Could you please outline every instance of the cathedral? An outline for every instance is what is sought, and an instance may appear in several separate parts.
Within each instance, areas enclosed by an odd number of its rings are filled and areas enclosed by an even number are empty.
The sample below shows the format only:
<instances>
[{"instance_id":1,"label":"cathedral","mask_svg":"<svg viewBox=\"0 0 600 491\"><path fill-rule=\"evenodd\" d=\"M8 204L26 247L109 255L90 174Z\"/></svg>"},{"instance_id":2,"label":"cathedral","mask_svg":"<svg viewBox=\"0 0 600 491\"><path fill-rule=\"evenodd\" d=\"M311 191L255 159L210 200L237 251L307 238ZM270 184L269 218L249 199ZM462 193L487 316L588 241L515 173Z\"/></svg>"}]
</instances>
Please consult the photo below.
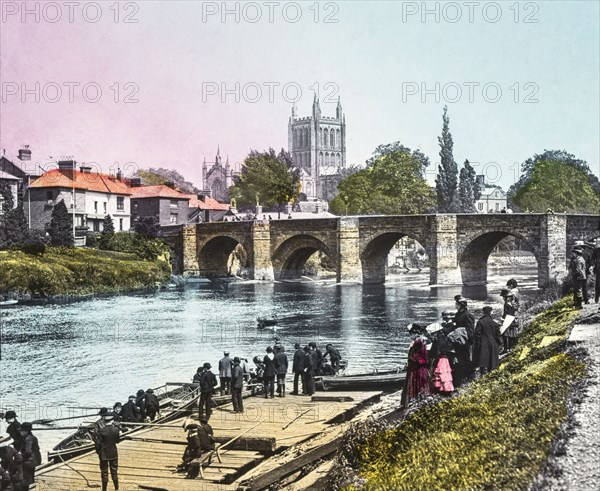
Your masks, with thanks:
<instances>
[{"instance_id":1,"label":"cathedral","mask_svg":"<svg viewBox=\"0 0 600 491\"><path fill-rule=\"evenodd\" d=\"M322 116L319 102L315 94L311 116L298 118L295 105L294 104L288 126L288 147L294 163L301 171L302 193L306 194L308 200L322 199L328 201L332 198L335 191L331 189L329 177L335 175L340 169L346 165L346 131L345 116L342 111L340 99L338 99L335 117Z\"/></svg>"},{"instance_id":2,"label":"cathedral","mask_svg":"<svg viewBox=\"0 0 600 491\"><path fill-rule=\"evenodd\" d=\"M227 157L225 165L223 166L219 147L213 164L209 169L209 167L205 157L202 168L203 184L203 190L210 191L211 197L221 202L228 202L228 190L234 183L233 181L234 171L231 167L229 161L229 157Z\"/></svg>"}]
</instances>

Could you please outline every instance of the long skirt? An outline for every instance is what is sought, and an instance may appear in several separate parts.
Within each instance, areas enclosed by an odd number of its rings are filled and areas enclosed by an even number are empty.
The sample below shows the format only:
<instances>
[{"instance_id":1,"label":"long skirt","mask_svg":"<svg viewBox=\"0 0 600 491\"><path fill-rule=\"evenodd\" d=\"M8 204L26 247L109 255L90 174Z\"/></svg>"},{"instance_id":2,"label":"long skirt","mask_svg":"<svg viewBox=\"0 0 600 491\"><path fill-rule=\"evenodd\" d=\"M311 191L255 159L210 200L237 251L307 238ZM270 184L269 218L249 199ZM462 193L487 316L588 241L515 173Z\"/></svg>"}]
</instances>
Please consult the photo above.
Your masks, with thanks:
<instances>
[{"instance_id":1,"label":"long skirt","mask_svg":"<svg viewBox=\"0 0 600 491\"><path fill-rule=\"evenodd\" d=\"M435 391L443 394L453 392L454 388L452 378L452 371L447 355L441 355L435 364L431 380L433 389Z\"/></svg>"},{"instance_id":2,"label":"long skirt","mask_svg":"<svg viewBox=\"0 0 600 491\"><path fill-rule=\"evenodd\" d=\"M408 371L405 383L401 401L403 405L408 404L411 400L426 396L430 394L429 379L429 370L423 366Z\"/></svg>"}]
</instances>

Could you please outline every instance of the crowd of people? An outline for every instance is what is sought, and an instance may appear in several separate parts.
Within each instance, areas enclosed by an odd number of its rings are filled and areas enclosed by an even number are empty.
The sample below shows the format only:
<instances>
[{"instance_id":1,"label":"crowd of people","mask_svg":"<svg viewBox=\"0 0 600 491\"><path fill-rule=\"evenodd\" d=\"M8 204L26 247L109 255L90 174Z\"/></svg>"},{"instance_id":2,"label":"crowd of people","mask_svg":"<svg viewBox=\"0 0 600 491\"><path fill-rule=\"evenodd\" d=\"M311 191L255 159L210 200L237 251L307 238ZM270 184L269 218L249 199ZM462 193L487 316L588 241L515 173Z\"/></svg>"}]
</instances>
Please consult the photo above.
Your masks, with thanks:
<instances>
[{"instance_id":1,"label":"crowd of people","mask_svg":"<svg viewBox=\"0 0 600 491\"><path fill-rule=\"evenodd\" d=\"M500 293L503 301L502 325L492 318L493 308L489 305L483 306L483 315L475 323L475 318L468 308L468 300L460 295L455 296L456 311L447 310L443 312L441 321L426 326L413 323L408 326L409 332L413 339L409 348L406 378L401 400L404 405L432 394L449 395L459 386L476 376L477 372L484 374L498 367L500 354L512 350L520 333L520 326L517 317L519 308L518 285L515 279L510 279Z\"/></svg>"},{"instance_id":2,"label":"crowd of people","mask_svg":"<svg viewBox=\"0 0 600 491\"><path fill-rule=\"evenodd\" d=\"M41 454L37 438L32 433L32 424L28 422L19 423L15 411L10 410L5 413L5 421L8 423L7 432L12 440L12 446L0 446L0 490L23 491L28 489L30 484L34 484L35 467L41 463Z\"/></svg>"}]
</instances>

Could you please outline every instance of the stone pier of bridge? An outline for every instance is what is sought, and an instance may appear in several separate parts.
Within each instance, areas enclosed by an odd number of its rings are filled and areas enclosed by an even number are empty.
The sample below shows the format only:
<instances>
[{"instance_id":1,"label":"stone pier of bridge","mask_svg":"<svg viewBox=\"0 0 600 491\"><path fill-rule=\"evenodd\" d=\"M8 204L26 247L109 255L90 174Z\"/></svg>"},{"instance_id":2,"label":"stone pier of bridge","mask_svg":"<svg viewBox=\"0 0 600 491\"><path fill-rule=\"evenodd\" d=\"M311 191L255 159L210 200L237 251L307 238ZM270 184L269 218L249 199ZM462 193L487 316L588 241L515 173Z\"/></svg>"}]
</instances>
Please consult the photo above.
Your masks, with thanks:
<instances>
[{"instance_id":1,"label":"stone pier of bridge","mask_svg":"<svg viewBox=\"0 0 600 491\"><path fill-rule=\"evenodd\" d=\"M387 255L396 242L403 237L409 237L417 241L425 250L430 261L430 284L485 284L487 280L487 263L489 255L500 241L509 236L518 238L522 246L536 257L538 268L538 285L543 287L565 276L569 252L576 240L587 240L599 235L600 215L506 214L433 214L429 215L339 217L334 218L200 223L169 230L164 237L173 244L179 262L179 268L184 276L227 276L234 255L253 280L283 280L299 277L308 258L318 251L327 257L329 264L335 269L338 282L384 283Z\"/></svg>"}]
</instances>

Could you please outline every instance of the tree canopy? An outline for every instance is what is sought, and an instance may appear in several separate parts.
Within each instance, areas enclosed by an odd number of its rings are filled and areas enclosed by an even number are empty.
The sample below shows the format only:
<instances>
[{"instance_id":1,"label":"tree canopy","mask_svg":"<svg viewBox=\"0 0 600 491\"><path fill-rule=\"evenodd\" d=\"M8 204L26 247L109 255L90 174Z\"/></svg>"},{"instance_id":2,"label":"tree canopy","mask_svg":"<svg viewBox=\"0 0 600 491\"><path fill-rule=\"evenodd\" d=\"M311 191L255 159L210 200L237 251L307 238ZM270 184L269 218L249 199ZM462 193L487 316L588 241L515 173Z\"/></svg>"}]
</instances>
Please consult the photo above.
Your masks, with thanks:
<instances>
[{"instance_id":1,"label":"tree canopy","mask_svg":"<svg viewBox=\"0 0 600 491\"><path fill-rule=\"evenodd\" d=\"M458 188L458 167L453 156L453 140L449 128L449 118L447 114L447 106L444 106L442 134L438 139L440 147L439 155L441 160L438 169L438 174L436 178L436 189L438 205L438 211L442 213L454 213L459 211Z\"/></svg>"},{"instance_id":2,"label":"tree canopy","mask_svg":"<svg viewBox=\"0 0 600 491\"><path fill-rule=\"evenodd\" d=\"M429 158L418 149L413 150L403 145L399 140L391 143L379 145L373 152L371 157L366 162L367 167L372 165L382 156L396 152L407 152L411 154L420 162L421 174L423 177L426 169L430 164Z\"/></svg>"},{"instance_id":3,"label":"tree canopy","mask_svg":"<svg viewBox=\"0 0 600 491\"><path fill-rule=\"evenodd\" d=\"M422 166L422 160L408 148L404 147L381 155L368 167L351 175L338 185L339 194L331 203L332 212L338 214L414 214L428 212L435 204L435 193L421 174Z\"/></svg>"},{"instance_id":4,"label":"tree canopy","mask_svg":"<svg viewBox=\"0 0 600 491\"><path fill-rule=\"evenodd\" d=\"M523 175L509 190L509 198L520 210L535 212L546 212L549 208L557 212L584 213L598 213L600 209L600 184L597 177L592 174L586 162L578 159L564 151L547 150L543 153L527 160L523 165Z\"/></svg>"},{"instance_id":5,"label":"tree canopy","mask_svg":"<svg viewBox=\"0 0 600 491\"><path fill-rule=\"evenodd\" d=\"M477 183L475 169L471 166L469 161L465 159L465 162L459 173L458 195L460 212L465 213L472 213L476 212L475 202L481 197L481 191Z\"/></svg>"},{"instance_id":6,"label":"tree canopy","mask_svg":"<svg viewBox=\"0 0 600 491\"><path fill-rule=\"evenodd\" d=\"M230 197L236 200L238 207L247 208L254 206L258 202L263 205L265 211L270 208L275 210L289 202L295 202L298 198L301 189L298 171L293 171L282 154L276 155L275 150L271 148L265 152L251 151L245 159L240 175L234 177L234 184L229 190Z\"/></svg>"},{"instance_id":7,"label":"tree canopy","mask_svg":"<svg viewBox=\"0 0 600 491\"><path fill-rule=\"evenodd\" d=\"M153 168L151 167L147 169L140 169L135 173L135 177L140 177L146 185L158 185L165 184L169 182L173 182L177 188L181 189L184 192L190 194L195 194L201 191L190 182L186 180L182 174L175 170L163 168Z\"/></svg>"}]
</instances>

